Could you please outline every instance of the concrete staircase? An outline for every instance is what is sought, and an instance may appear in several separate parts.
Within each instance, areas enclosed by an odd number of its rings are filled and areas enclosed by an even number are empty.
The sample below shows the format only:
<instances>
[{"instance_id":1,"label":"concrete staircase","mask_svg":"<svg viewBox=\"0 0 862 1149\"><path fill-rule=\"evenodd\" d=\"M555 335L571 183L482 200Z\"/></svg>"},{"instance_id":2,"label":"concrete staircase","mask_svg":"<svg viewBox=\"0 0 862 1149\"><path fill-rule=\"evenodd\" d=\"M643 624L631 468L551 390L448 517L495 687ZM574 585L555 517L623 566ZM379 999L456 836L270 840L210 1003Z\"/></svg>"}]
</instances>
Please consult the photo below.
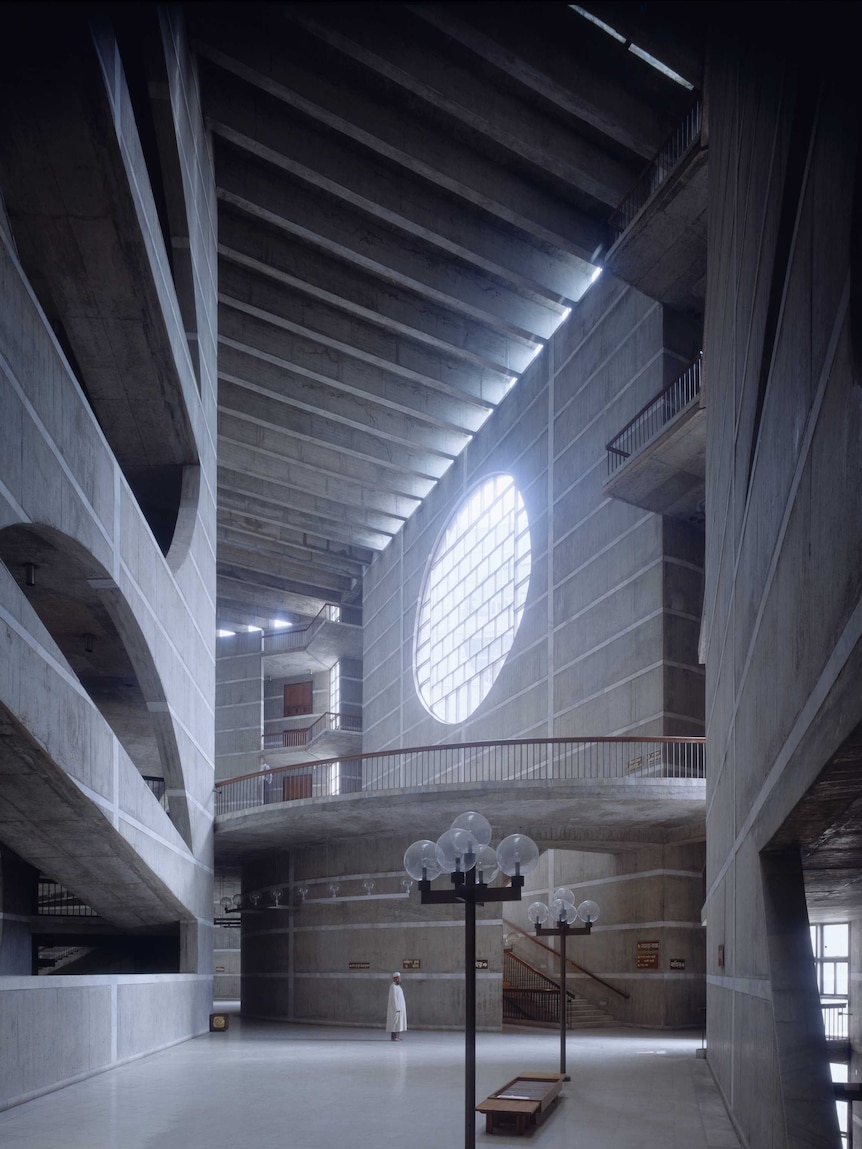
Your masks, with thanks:
<instances>
[{"instance_id":1,"label":"concrete staircase","mask_svg":"<svg viewBox=\"0 0 862 1149\"><path fill-rule=\"evenodd\" d=\"M503 1023L559 1028L559 983L509 951L505 951L503 967ZM567 1029L584 1029L617 1027L620 1023L604 1010L582 996L567 990Z\"/></svg>"}]
</instances>

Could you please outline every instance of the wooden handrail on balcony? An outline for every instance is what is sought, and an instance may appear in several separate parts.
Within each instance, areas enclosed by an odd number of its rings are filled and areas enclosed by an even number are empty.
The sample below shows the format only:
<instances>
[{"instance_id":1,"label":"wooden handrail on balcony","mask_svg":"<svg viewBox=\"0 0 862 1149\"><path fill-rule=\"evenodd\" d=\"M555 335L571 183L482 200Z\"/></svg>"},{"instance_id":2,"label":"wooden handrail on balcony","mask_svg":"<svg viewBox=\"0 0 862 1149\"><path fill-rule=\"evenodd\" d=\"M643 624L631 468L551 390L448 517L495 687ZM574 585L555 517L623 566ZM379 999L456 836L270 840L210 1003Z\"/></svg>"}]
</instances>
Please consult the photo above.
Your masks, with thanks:
<instances>
[{"instance_id":1,"label":"wooden handrail on balcony","mask_svg":"<svg viewBox=\"0 0 862 1149\"><path fill-rule=\"evenodd\" d=\"M630 995L626 992L619 989L567 957L567 966L585 975L602 986L625 999L629 999ZM503 917L503 923L506 928L514 931L548 952L558 956L556 951L536 937Z\"/></svg>"},{"instance_id":2,"label":"wooden handrail on balcony","mask_svg":"<svg viewBox=\"0 0 862 1149\"><path fill-rule=\"evenodd\" d=\"M608 473L612 474L623 462L642 449L649 440L700 394L702 377L702 351L673 382L651 399L637 413L614 437L606 446L608 458Z\"/></svg>"},{"instance_id":3,"label":"wooden handrail on balcony","mask_svg":"<svg viewBox=\"0 0 862 1149\"><path fill-rule=\"evenodd\" d=\"M340 713L327 712L306 728L289 728L282 731L263 735L263 749L276 749L307 746L323 733L331 731L350 733L362 733L362 721L360 716Z\"/></svg>"},{"instance_id":4,"label":"wooden handrail on balcony","mask_svg":"<svg viewBox=\"0 0 862 1149\"><path fill-rule=\"evenodd\" d=\"M219 782L216 788L216 814L223 814L265 804L264 781L270 786L278 776L299 772L312 776L314 796L336 796L344 792L340 780L349 774L353 789L368 792L417 788L431 785L583 779L625 779L643 784L671 779L688 780L702 779L704 739L677 737L624 738L598 737L579 739L564 738L462 743L373 752L279 767L268 765L260 771Z\"/></svg>"}]
</instances>

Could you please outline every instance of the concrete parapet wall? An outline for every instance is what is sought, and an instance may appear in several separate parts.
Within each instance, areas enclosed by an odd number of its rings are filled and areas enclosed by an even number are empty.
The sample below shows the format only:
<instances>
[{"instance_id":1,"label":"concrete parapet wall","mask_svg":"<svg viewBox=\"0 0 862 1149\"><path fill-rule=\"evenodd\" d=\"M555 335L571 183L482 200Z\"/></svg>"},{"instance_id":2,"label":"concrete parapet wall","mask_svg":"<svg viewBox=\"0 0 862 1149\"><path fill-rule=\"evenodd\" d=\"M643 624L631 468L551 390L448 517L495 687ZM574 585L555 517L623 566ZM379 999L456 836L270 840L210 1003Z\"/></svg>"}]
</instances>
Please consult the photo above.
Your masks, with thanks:
<instances>
[{"instance_id":1,"label":"concrete parapet wall","mask_svg":"<svg viewBox=\"0 0 862 1149\"><path fill-rule=\"evenodd\" d=\"M45 978L6 977L0 980L0 1110L21 1103L41 1094L198 1035L206 1030L204 1022L211 1008L211 980L204 975L106 976Z\"/></svg>"}]
</instances>

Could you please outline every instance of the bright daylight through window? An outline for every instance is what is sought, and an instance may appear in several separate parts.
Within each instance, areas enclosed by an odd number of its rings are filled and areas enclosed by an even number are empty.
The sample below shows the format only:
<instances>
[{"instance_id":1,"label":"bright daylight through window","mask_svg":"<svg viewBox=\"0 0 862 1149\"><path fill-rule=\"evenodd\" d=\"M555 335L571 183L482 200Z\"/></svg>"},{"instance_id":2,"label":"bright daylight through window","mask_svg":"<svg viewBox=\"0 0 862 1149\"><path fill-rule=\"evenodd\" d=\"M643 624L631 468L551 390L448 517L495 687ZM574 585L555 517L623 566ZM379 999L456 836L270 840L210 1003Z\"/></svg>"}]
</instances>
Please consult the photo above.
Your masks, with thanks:
<instances>
[{"instance_id":1,"label":"bright daylight through window","mask_svg":"<svg viewBox=\"0 0 862 1149\"><path fill-rule=\"evenodd\" d=\"M524 611L531 566L529 526L525 505L510 475L497 474L470 492L440 536L425 580L417 622L414 665L418 694L429 712L441 722L452 724L467 720L489 693L511 648Z\"/></svg>"}]
</instances>

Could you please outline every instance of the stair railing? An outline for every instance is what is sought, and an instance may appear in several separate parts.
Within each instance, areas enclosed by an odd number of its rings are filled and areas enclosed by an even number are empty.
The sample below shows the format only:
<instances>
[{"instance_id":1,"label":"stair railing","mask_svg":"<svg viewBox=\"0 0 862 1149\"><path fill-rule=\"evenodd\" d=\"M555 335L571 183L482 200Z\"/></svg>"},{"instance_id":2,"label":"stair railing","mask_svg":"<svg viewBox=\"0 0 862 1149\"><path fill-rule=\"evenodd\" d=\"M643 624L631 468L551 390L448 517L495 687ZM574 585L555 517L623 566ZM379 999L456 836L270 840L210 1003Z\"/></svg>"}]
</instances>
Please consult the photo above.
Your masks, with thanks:
<instances>
[{"instance_id":1,"label":"stair railing","mask_svg":"<svg viewBox=\"0 0 862 1149\"><path fill-rule=\"evenodd\" d=\"M600 985L625 999L629 999L630 995L624 991L619 989L567 957L567 966L586 976ZM519 926L503 918L503 924L508 930L512 930L541 948L558 957L555 950L530 933L524 930ZM559 993L559 986L551 979L547 979L554 985Z\"/></svg>"}]
</instances>

